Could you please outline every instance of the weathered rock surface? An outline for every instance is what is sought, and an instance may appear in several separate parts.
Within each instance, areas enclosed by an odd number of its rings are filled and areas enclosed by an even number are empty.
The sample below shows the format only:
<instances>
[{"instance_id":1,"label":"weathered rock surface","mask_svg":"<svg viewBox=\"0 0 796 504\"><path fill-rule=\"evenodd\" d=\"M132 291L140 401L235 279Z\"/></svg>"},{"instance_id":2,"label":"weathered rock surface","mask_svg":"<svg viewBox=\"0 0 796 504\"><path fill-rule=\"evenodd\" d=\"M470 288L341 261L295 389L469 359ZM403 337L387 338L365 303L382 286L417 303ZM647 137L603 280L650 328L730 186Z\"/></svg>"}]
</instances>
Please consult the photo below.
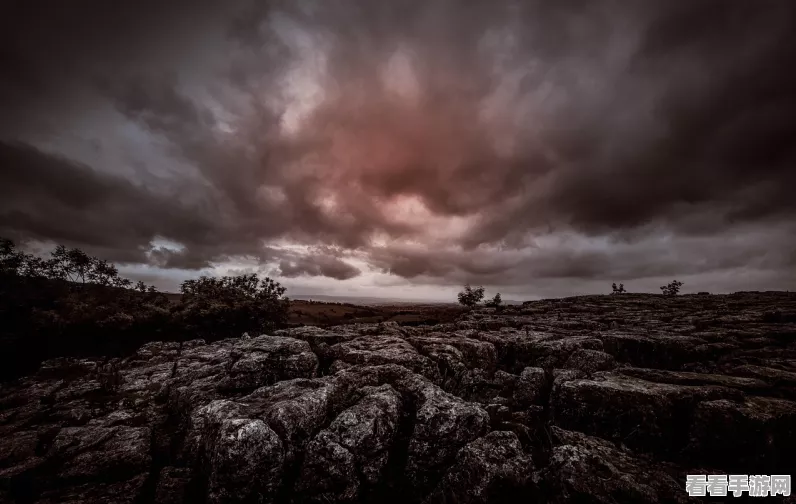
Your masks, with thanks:
<instances>
[{"instance_id":1,"label":"weathered rock surface","mask_svg":"<svg viewBox=\"0 0 796 504\"><path fill-rule=\"evenodd\" d=\"M563 430L553 426L550 431L554 445L547 466L537 474L539 496L546 502L560 503L578 502L608 504L628 502L686 502L690 499L684 489L684 480L677 469L664 463L657 464L634 456L631 452L621 449L602 439L585 435L581 433Z\"/></svg>"},{"instance_id":2,"label":"weathered rock surface","mask_svg":"<svg viewBox=\"0 0 796 504\"><path fill-rule=\"evenodd\" d=\"M501 311L475 310L454 323L428 327L402 327L394 323L294 328L269 335L216 342L149 343L127 358L97 361L59 358L44 363L38 373L0 387L0 502L40 503L341 502L489 503L494 502L686 502L685 474L796 474L796 295L785 293L741 293L724 296L699 295L670 298L648 295L596 296L534 302Z\"/></svg>"},{"instance_id":3,"label":"weathered rock surface","mask_svg":"<svg viewBox=\"0 0 796 504\"><path fill-rule=\"evenodd\" d=\"M504 502L509 499L519 499L527 492L533 469L531 457L523 452L522 447L515 433L504 431L494 431L468 444L458 452L455 463L446 474L439 486L426 500L427 504L453 502L459 503Z\"/></svg>"},{"instance_id":4,"label":"weathered rock surface","mask_svg":"<svg viewBox=\"0 0 796 504\"><path fill-rule=\"evenodd\" d=\"M355 501L360 493L376 487L384 476L391 449L398 435L402 410L402 397L388 384L377 387L365 387L360 391L364 396L360 401L337 416L330 426L316 435L307 448L298 484L300 493L317 502L346 502Z\"/></svg>"}]
</instances>

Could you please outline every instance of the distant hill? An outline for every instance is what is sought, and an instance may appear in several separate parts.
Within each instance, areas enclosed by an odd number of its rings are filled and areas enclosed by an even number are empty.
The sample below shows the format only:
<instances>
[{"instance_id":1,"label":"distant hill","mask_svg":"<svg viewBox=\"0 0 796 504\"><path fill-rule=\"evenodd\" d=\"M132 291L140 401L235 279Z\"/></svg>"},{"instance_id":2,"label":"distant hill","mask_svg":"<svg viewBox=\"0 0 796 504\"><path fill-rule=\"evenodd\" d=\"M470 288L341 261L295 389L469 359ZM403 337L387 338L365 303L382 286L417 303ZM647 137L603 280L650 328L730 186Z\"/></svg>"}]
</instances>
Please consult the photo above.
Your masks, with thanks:
<instances>
[{"instance_id":1,"label":"distant hill","mask_svg":"<svg viewBox=\"0 0 796 504\"><path fill-rule=\"evenodd\" d=\"M449 303L432 300L410 300L398 298L369 297L361 296L345 296L323 295L293 295L287 294L290 299L310 301L317 301L333 303L345 303L361 305L370 305L374 306L383 305L394 305L398 304L407 305L430 304L440 305L457 304L455 303Z\"/></svg>"},{"instance_id":2,"label":"distant hill","mask_svg":"<svg viewBox=\"0 0 796 504\"><path fill-rule=\"evenodd\" d=\"M367 306L394 305L439 305L443 306L454 305L459 306L456 301L447 302L435 300L417 300L398 298L392 298L352 296L316 295L292 295L288 294L289 299L312 301L317 301L333 303L346 303ZM502 300L505 305L521 305L522 301L508 300Z\"/></svg>"}]
</instances>

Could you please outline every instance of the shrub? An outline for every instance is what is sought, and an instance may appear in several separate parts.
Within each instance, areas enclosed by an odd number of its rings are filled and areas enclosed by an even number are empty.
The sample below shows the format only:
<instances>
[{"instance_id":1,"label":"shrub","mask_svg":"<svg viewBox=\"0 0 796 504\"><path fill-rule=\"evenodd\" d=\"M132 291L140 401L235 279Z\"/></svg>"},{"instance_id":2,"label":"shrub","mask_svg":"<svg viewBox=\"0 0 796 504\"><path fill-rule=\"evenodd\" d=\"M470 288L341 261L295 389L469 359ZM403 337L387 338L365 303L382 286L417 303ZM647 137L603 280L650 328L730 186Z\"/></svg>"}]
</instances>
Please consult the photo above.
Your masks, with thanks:
<instances>
[{"instance_id":1,"label":"shrub","mask_svg":"<svg viewBox=\"0 0 796 504\"><path fill-rule=\"evenodd\" d=\"M260 334L286 325L288 317L289 299L283 297L286 289L277 282L267 277L262 280L255 274L214 278L204 276L196 280L185 281L181 286L182 302L178 309L179 317L185 324L185 328L196 332L198 337L214 339L244 332Z\"/></svg>"},{"instance_id":2,"label":"shrub","mask_svg":"<svg viewBox=\"0 0 796 504\"><path fill-rule=\"evenodd\" d=\"M627 292L624 287L625 286L621 283L620 283L618 288L616 283L612 283L612 294L622 294Z\"/></svg>"},{"instance_id":3,"label":"shrub","mask_svg":"<svg viewBox=\"0 0 796 504\"><path fill-rule=\"evenodd\" d=\"M458 302L462 305L471 308L475 306L483 300L485 293L484 287L480 286L474 289L468 284L466 284L463 291L458 294Z\"/></svg>"},{"instance_id":4,"label":"shrub","mask_svg":"<svg viewBox=\"0 0 796 504\"><path fill-rule=\"evenodd\" d=\"M503 309L502 299L500 293L497 293L494 297L486 302L485 305L489 307L492 307L499 311Z\"/></svg>"},{"instance_id":5,"label":"shrub","mask_svg":"<svg viewBox=\"0 0 796 504\"><path fill-rule=\"evenodd\" d=\"M23 266L24 264L24 254L16 250L15 244L10 239L0 238L0 274L9 275L16 275Z\"/></svg>"},{"instance_id":6,"label":"shrub","mask_svg":"<svg viewBox=\"0 0 796 504\"><path fill-rule=\"evenodd\" d=\"M199 338L211 340L238 336L247 331L255 335L287 324L289 300L284 297L285 288L268 278L261 280L255 275L191 280L182 285L183 297L179 303L172 303L152 286L122 278L113 264L87 255L78 249L56 248L49 259L43 259L18 251L11 240L0 239L0 379L14 378L33 371L45 359L62 356L89 357L126 355L149 341L176 341Z\"/></svg>"}]
</instances>

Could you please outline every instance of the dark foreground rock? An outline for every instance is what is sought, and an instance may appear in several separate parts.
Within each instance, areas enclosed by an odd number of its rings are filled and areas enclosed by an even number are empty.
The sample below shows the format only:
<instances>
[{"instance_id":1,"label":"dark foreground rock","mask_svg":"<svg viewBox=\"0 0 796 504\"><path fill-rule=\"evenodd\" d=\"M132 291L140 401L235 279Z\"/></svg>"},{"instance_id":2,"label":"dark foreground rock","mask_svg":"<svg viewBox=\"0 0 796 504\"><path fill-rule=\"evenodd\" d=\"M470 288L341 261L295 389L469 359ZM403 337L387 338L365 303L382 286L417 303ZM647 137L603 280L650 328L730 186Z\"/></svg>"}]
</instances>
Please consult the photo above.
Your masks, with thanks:
<instances>
[{"instance_id":1,"label":"dark foreground rock","mask_svg":"<svg viewBox=\"0 0 796 504\"><path fill-rule=\"evenodd\" d=\"M0 388L0 502L40 503L337 502L479 503L504 502L686 502L685 474L796 474L796 296L785 293L742 293L728 296L598 296L534 302L501 311L477 310L452 323L429 327L401 327L394 323L294 329L248 339L147 344L128 358L99 361L60 359L45 362L38 373Z\"/></svg>"}]
</instances>

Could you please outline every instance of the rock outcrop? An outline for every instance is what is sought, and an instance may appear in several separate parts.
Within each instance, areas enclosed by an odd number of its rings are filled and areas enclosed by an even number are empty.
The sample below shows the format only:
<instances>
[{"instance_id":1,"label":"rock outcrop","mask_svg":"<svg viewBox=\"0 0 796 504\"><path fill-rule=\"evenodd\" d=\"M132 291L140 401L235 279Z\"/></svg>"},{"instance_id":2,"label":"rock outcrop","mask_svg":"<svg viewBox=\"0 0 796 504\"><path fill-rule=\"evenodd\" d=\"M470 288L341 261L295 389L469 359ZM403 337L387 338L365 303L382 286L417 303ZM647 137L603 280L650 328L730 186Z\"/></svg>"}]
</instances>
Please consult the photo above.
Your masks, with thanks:
<instances>
[{"instance_id":1,"label":"rock outcrop","mask_svg":"<svg viewBox=\"0 0 796 504\"><path fill-rule=\"evenodd\" d=\"M482 503L513 502L686 502L685 474L796 474L796 295L785 293L741 293L725 296L699 295L670 298L648 295L595 296L533 302L500 311L479 308L455 322L428 327L402 327L394 323L295 328L267 335L215 342L149 343L125 359L79 360L63 358L44 362L38 373L0 387L0 502L40 503L335 502Z\"/></svg>"}]
</instances>

